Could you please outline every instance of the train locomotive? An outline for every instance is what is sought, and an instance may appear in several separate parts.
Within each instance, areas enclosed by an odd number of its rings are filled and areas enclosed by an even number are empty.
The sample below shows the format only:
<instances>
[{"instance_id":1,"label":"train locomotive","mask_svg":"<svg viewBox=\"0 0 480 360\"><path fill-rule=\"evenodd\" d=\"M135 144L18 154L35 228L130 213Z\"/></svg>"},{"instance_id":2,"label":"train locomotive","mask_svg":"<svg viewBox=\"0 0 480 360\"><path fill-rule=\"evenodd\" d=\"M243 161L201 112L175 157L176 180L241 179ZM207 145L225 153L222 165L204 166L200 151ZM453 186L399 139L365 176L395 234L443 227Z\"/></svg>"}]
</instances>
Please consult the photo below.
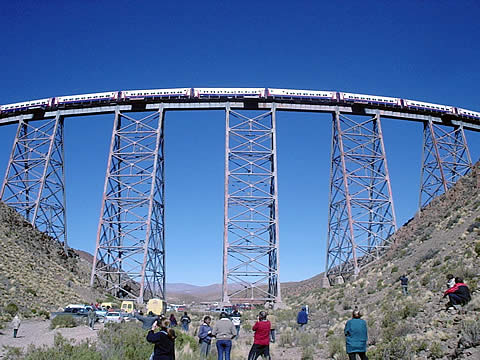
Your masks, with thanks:
<instances>
[{"instance_id":1,"label":"train locomotive","mask_svg":"<svg viewBox=\"0 0 480 360\"><path fill-rule=\"evenodd\" d=\"M351 104L362 104L411 110L448 114L480 120L479 112L456 107L413 100L382 96L320 90L305 90L270 88L168 88L167 89L127 90L74 95L49 98L3 105L0 105L0 115L6 116L31 110L39 109L44 110L52 110L83 105L96 106L106 104L113 104L132 103L136 101L177 100L234 99L254 99L294 101L307 101L329 103L338 105Z\"/></svg>"}]
</instances>

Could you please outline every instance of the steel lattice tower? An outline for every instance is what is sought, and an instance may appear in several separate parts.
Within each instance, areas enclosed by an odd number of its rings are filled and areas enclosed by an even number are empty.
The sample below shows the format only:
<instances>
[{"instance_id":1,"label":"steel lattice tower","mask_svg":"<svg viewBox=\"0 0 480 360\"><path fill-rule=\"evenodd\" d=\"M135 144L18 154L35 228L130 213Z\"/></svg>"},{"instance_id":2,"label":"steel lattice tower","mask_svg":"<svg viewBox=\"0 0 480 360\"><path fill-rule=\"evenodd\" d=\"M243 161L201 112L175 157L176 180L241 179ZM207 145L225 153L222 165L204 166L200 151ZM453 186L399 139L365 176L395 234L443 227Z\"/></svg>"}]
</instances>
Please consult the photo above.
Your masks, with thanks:
<instances>
[{"instance_id":1,"label":"steel lattice tower","mask_svg":"<svg viewBox=\"0 0 480 360\"><path fill-rule=\"evenodd\" d=\"M422 160L421 183L419 202L419 207L423 208L435 197L445 192L457 182L459 178L468 173L473 167L471 158L468 149L465 134L462 126L457 126L447 131L444 127L435 124L430 120L424 123L423 153Z\"/></svg>"},{"instance_id":2,"label":"steel lattice tower","mask_svg":"<svg viewBox=\"0 0 480 360\"><path fill-rule=\"evenodd\" d=\"M396 229L396 224L391 187L389 178L379 113L370 118L356 118L336 112L333 119L332 153L330 188L326 274L331 279L335 276L356 275L369 262L378 258L391 243L389 238Z\"/></svg>"},{"instance_id":3,"label":"steel lattice tower","mask_svg":"<svg viewBox=\"0 0 480 360\"><path fill-rule=\"evenodd\" d=\"M223 280L223 301L226 303L234 301L250 301L255 300L281 302L279 275L278 200L275 116L275 109L252 117L248 117L232 110L227 106L226 113L225 198Z\"/></svg>"},{"instance_id":4,"label":"steel lattice tower","mask_svg":"<svg viewBox=\"0 0 480 360\"><path fill-rule=\"evenodd\" d=\"M164 110L161 106L159 111L138 119L123 114L117 109L115 113L115 119L105 184L91 282L92 286L96 282L116 296L134 298L139 302L155 297L165 299L164 182Z\"/></svg>"},{"instance_id":5,"label":"steel lattice tower","mask_svg":"<svg viewBox=\"0 0 480 360\"><path fill-rule=\"evenodd\" d=\"M66 225L63 134L64 123L62 117L57 113L54 118L40 121L31 121L20 119L5 177L0 194L0 198L19 213L36 228L63 244L65 252L68 250Z\"/></svg>"}]
</instances>

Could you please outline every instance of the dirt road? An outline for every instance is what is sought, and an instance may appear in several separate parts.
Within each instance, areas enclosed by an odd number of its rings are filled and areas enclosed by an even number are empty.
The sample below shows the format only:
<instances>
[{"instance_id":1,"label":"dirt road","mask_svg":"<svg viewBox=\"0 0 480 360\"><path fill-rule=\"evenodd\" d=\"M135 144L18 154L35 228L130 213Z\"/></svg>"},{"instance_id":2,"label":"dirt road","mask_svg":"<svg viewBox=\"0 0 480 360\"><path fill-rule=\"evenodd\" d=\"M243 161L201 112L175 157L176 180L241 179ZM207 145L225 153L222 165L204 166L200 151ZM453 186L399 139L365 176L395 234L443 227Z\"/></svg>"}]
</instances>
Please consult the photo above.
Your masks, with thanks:
<instances>
[{"instance_id":1,"label":"dirt road","mask_svg":"<svg viewBox=\"0 0 480 360\"><path fill-rule=\"evenodd\" d=\"M72 339L76 341L84 340L88 338L92 338L96 339L98 330L103 329L104 324L96 323L95 326L95 330L91 330L87 325L81 325L74 328L61 328L53 330L49 330L50 320L23 320L20 327L16 338L13 338L13 331L10 326L0 330L0 359L4 353L3 346L7 346L20 347L25 349L31 344L38 346L45 345L52 346L54 342L54 336L58 333L68 339Z\"/></svg>"}]
</instances>

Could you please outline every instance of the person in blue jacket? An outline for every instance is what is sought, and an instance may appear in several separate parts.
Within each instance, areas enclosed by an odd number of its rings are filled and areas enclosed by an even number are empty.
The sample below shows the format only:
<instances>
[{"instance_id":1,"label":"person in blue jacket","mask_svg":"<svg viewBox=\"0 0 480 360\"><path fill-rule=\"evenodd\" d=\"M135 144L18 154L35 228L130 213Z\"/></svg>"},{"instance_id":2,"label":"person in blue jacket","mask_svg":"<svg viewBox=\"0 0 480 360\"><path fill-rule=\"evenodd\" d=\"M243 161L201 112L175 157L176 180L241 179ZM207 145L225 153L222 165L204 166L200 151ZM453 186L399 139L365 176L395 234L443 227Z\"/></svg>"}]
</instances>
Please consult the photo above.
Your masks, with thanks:
<instances>
[{"instance_id":1,"label":"person in blue jacket","mask_svg":"<svg viewBox=\"0 0 480 360\"><path fill-rule=\"evenodd\" d=\"M368 336L367 325L364 319L360 319L362 315L359 310L354 310L352 314L352 319L348 320L345 326L344 333L346 337L346 351L349 357L349 360L355 360L357 353L361 360L368 360L366 353Z\"/></svg>"},{"instance_id":2,"label":"person in blue jacket","mask_svg":"<svg viewBox=\"0 0 480 360\"><path fill-rule=\"evenodd\" d=\"M306 307L302 307L302 310L298 313L297 318L297 322L299 325L300 330L304 330L308 321L308 314L306 310Z\"/></svg>"}]
</instances>

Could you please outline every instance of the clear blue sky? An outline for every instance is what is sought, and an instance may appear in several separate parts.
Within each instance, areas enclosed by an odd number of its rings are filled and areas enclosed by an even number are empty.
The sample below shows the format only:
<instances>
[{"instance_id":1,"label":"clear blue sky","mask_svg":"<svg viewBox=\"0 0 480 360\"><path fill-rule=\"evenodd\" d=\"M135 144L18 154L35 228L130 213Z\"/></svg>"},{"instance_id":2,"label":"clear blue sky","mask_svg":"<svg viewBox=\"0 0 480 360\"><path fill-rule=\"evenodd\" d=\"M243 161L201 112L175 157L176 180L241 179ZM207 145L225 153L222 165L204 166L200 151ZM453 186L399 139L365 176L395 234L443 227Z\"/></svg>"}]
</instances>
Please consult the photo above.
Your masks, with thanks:
<instances>
[{"instance_id":1,"label":"clear blue sky","mask_svg":"<svg viewBox=\"0 0 480 360\"><path fill-rule=\"evenodd\" d=\"M406 1L394 2L372 1L125 1L53 1L3 1L0 16L0 100L2 104L45 97L112 90L181 87L268 87L335 90L400 97L452 105L480 111L479 27L480 5L479 1ZM175 112L166 114L166 197L167 281L201 285L221 282L223 216L224 112ZM328 207L330 152L330 119L329 115L280 113L278 117L278 143L281 281L303 280L324 270ZM73 247L94 252L113 116L67 119L65 133L69 244ZM413 216L417 208L422 144L422 124L384 119L383 127L398 221L400 225ZM0 173L3 179L16 127L4 126L0 128ZM480 157L479 133L467 133L473 160Z\"/></svg>"}]
</instances>

